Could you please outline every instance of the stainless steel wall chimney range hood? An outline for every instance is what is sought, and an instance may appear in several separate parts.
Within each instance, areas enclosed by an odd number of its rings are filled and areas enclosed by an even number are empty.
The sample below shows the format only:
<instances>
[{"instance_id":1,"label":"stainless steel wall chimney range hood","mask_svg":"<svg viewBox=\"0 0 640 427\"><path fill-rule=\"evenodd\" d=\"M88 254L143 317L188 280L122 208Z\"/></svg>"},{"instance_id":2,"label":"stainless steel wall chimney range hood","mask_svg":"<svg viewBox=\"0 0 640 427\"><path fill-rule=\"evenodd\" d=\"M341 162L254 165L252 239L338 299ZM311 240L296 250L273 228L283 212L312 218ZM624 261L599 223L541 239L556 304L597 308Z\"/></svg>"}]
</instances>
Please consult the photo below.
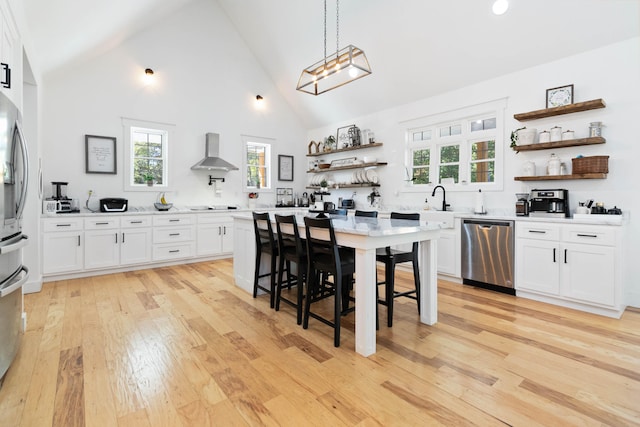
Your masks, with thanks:
<instances>
[{"instance_id":1,"label":"stainless steel wall chimney range hood","mask_svg":"<svg viewBox=\"0 0 640 427\"><path fill-rule=\"evenodd\" d=\"M219 142L220 136L216 133L207 133L206 136L205 157L190 168L194 170L214 170L227 172L233 170L238 170L237 167L219 157Z\"/></svg>"}]
</instances>

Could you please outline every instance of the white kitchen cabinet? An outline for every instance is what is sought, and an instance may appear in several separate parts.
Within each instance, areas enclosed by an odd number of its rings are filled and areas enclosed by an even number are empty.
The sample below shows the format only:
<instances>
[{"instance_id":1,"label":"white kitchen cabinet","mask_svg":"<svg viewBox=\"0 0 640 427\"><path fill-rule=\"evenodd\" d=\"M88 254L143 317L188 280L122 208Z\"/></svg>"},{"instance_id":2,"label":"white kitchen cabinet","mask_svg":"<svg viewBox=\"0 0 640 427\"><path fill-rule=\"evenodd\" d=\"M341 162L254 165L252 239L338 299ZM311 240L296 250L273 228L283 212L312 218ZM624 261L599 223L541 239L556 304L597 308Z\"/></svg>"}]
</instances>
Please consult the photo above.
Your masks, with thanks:
<instances>
[{"instance_id":1,"label":"white kitchen cabinet","mask_svg":"<svg viewBox=\"0 0 640 427\"><path fill-rule=\"evenodd\" d=\"M10 7L8 1L0 1L0 64L0 82L5 83L0 85L0 92L4 93L21 111L22 109L22 91L23 69L22 48L21 39L14 19L13 18L14 14L10 11ZM10 88L5 85L9 83L8 70L10 70Z\"/></svg>"},{"instance_id":2,"label":"white kitchen cabinet","mask_svg":"<svg viewBox=\"0 0 640 427\"><path fill-rule=\"evenodd\" d=\"M515 249L516 257L516 290L529 290L554 295L559 295L560 289L560 278L559 269L560 265L557 261L559 250L559 243L554 241L537 240L521 238L516 240L516 245Z\"/></svg>"},{"instance_id":3,"label":"white kitchen cabinet","mask_svg":"<svg viewBox=\"0 0 640 427\"><path fill-rule=\"evenodd\" d=\"M561 280L565 288L565 294L573 299L612 306L616 303L615 286L615 270L614 247L571 243L563 245L563 266Z\"/></svg>"},{"instance_id":4,"label":"white kitchen cabinet","mask_svg":"<svg viewBox=\"0 0 640 427\"><path fill-rule=\"evenodd\" d=\"M108 218L100 217L98 218L85 219L84 226L85 232L84 265L84 269L95 269L113 267L119 265L119 218Z\"/></svg>"},{"instance_id":5,"label":"white kitchen cabinet","mask_svg":"<svg viewBox=\"0 0 640 427\"><path fill-rule=\"evenodd\" d=\"M121 218L120 265L144 264L150 262L152 258L152 220L150 216L133 216Z\"/></svg>"},{"instance_id":6,"label":"white kitchen cabinet","mask_svg":"<svg viewBox=\"0 0 640 427\"><path fill-rule=\"evenodd\" d=\"M198 214L196 255L201 256L212 256L233 252L233 220L226 214Z\"/></svg>"},{"instance_id":7,"label":"white kitchen cabinet","mask_svg":"<svg viewBox=\"0 0 640 427\"><path fill-rule=\"evenodd\" d=\"M443 229L441 231L440 237L437 242L438 251L437 249L438 264L437 269L439 274L450 276L457 278L461 278L461 265L460 232L461 222L459 218L454 219L454 227Z\"/></svg>"},{"instance_id":8,"label":"white kitchen cabinet","mask_svg":"<svg viewBox=\"0 0 640 427\"><path fill-rule=\"evenodd\" d=\"M528 297L619 318L624 308L622 297L621 281L619 274L620 254L619 231L614 227L578 224L564 225L549 223L517 222L516 227L516 295Z\"/></svg>"},{"instance_id":9,"label":"white kitchen cabinet","mask_svg":"<svg viewBox=\"0 0 640 427\"><path fill-rule=\"evenodd\" d=\"M42 268L43 274L52 274L64 272L70 272L81 271L84 266L83 229L82 219L78 218L66 218L62 219L48 219L44 221L42 228L44 232L42 241L43 257L43 263Z\"/></svg>"},{"instance_id":10,"label":"white kitchen cabinet","mask_svg":"<svg viewBox=\"0 0 640 427\"><path fill-rule=\"evenodd\" d=\"M191 257L195 255L195 215L169 215L162 215L154 216L153 221L153 239L152 261L162 261L186 258Z\"/></svg>"}]
</instances>

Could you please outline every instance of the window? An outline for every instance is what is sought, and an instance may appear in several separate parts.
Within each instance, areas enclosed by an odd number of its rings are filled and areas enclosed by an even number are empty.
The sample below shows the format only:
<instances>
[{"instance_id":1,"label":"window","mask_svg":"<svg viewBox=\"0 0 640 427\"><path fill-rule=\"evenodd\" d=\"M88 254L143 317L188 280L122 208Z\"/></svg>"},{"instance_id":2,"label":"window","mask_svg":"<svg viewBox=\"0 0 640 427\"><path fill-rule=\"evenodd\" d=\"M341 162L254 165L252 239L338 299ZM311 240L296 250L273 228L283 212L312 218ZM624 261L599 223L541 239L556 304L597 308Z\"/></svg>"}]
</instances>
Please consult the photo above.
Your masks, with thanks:
<instances>
[{"instance_id":1,"label":"window","mask_svg":"<svg viewBox=\"0 0 640 427\"><path fill-rule=\"evenodd\" d=\"M430 120L420 119L423 125L407 129L406 167L409 184L417 189L422 185L445 183L453 184L451 190L471 190L467 186L502 189L502 177L501 172L503 139L497 128L502 125L505 102L498 101L443 114Z\"/></svg>"},{"instance_id":2,"label":"window","mask_svg":"<svg viewBox=\"0 0 640 427\"><path fill-rule=\"evenodd\" d=\"M147 181L152 178L155 184L161 186L165 184L166 177L165 166L165 155L167 140L167 132L151 129L131 127L132 161L132 185L146 185Z\"/></svg>"},{"instance_id":3,"label":"window","mask_svg":"<svg viewBox=\"0 0 640 427\"><path fill-rule=\"evenodd\" d=\"M125 190L132 191L156 191L160 189L167 190L169 186L169 147L170 135L173 130L173 125L127 119L123 118L123 124L125 131L125 160ZM153 182L153 186L147 185L150 177Z\"/></svg>"},{"instance_id":4,"label":"window","mask_svg":"<svg viewBox=\"0 0 640 427\"><path fill-rule=\"evenodd\" d=\"M472 183L489 182L495 182L495 140L490 140L488 141L483 141L473 142L471 145L470 177Z\"/></svg>"},{"instance_id":5,"label":"window","mask_svg":"<svg viewBox=\"0 0 640 427\"><path fill-rule=\"evenodd\" d=\"M444 146L440 147L439 180L438 182L442 183L443 179L450 178L457 184L459 182L460 164L460 147L459 143L454 145Z\"/></svg>"},{"instance_id":6,"label":"window","mask_svg":"<svg viewBox=\"0 0 640 427\"><path fill-rule=\"evenodd\" d=\"M245 189L251 191L272 190L271 171L271 153L272 139L258 137L242 136L244 149L243 164L243 168L245 175Z\"/></svg>"}]
</instances>

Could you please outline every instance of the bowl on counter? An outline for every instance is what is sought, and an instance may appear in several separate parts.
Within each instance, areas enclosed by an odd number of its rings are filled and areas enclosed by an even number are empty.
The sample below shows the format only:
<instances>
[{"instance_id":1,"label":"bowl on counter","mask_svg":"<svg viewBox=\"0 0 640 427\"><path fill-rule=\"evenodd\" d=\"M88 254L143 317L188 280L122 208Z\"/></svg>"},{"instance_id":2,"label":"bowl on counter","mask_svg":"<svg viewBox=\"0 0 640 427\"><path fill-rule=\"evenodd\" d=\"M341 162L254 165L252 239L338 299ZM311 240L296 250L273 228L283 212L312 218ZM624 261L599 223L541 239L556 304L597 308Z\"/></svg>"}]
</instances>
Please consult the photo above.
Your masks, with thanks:
<instances>
[{"instance_id":1,"label":"bowl on counter","mask_svg":"<svg viewBox=\"0 0 640 427\"><path fill-rule=\"evenodd\" d=\"M156 202L158 203L154 203L154 207L159 211L167 211L173 207L173 203L160 203Z\"/></svg>"}]
</instances>

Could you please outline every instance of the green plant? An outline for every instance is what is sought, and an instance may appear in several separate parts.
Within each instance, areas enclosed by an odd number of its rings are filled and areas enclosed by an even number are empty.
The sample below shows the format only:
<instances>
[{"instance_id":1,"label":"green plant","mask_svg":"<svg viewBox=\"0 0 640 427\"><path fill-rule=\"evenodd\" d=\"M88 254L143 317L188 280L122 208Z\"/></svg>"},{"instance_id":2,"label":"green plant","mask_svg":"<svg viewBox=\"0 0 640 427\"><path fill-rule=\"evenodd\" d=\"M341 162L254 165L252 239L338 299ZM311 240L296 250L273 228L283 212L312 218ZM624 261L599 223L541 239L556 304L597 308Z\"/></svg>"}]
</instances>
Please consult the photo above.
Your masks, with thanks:
<instances>
[{"instance_id":1,"label":"green plant","mask_svg":"<svg viewBox=\"0 0 640 427\"><path fill-rule=\"evenodd\" d=\"M324 179L320 182L320 186L323 188L326 188L328 186L328 182Z\"/></svg>"},{"instance_id":2,"label":"green plant","mask_svg":"<svg viewBox=\"0 0 640 427\"><path fill-rule=\"evenodd\" d=\"M153 181L154 179L154 175L150 173L147 173L143 175L143 179L146 181Z\"/></svg>"},{"instance_id":3,"label":"green plant","mask_svg":"<svg viewBox=\"0 0 640 427\"><path fill-rule=\"evenodd\" d=\"M526 126L517 129L511 132L510 138L511 140L510 148L511 148L514 150L516 150L517 143L518 137L517 132L520 130L526 129ZM518 153L517 150L516 153Z\"/></svg>"}]
</instances>

